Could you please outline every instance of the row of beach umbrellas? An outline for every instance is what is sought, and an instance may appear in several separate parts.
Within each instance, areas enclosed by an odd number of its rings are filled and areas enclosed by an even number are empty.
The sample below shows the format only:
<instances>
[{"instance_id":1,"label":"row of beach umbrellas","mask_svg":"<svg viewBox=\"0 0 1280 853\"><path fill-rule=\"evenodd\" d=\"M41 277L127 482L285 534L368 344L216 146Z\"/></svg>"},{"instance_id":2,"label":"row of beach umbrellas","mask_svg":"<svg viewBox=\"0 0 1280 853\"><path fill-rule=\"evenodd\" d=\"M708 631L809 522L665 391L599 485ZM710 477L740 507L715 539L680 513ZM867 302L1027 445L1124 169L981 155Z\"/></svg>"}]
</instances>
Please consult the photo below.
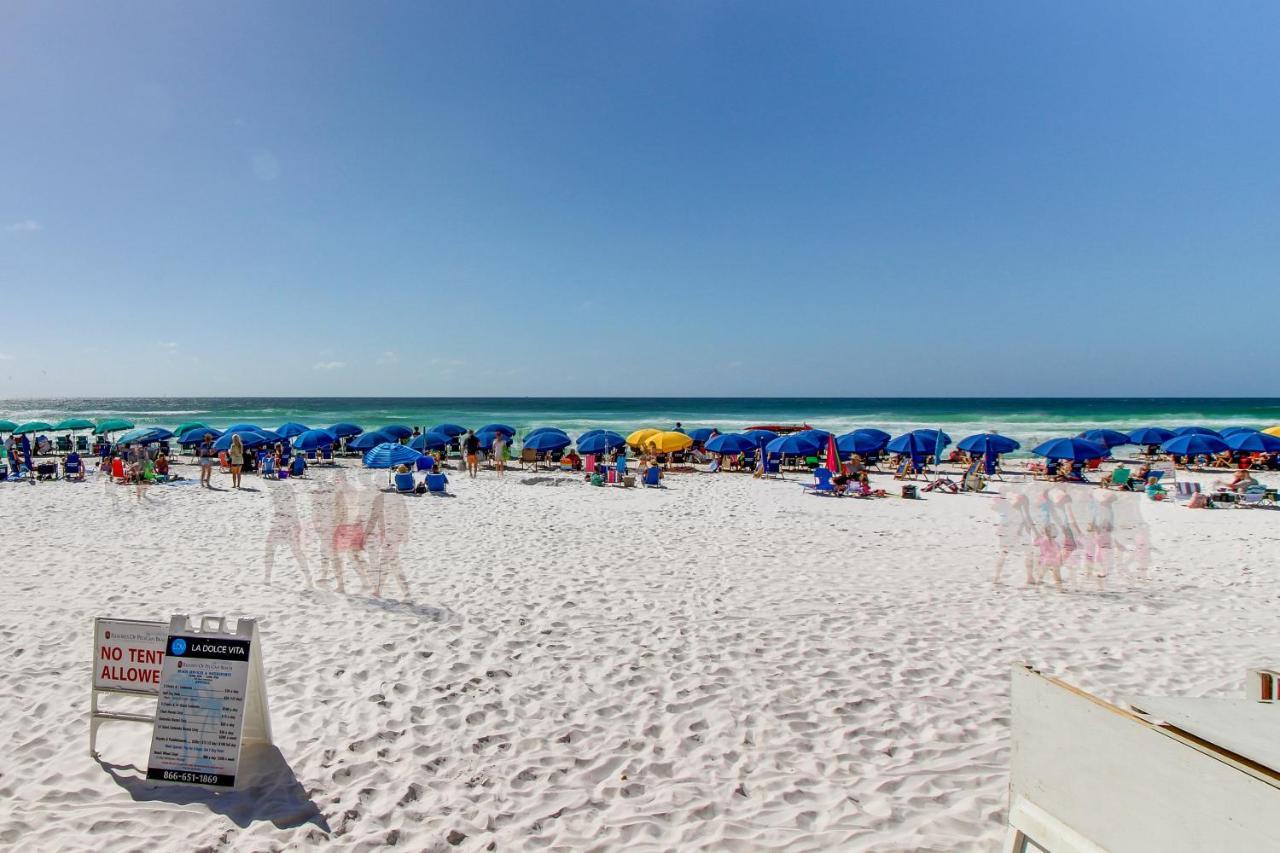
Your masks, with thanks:
<instances>
[{"instance_id":1,"label":"row of beach umbrellas","mask_svg":"<svg viewBox=\"0 0 1280 853\"><path fill-rule=\"evenodd\" d=\"M116 443L151 443L177 438L182 445L200 444L208 435L220 451L228 448L235 434L249 448L290 440L295 448L310 451L333 445L345 438L350 449L371 451L384 445L404 446L404 440L412 437L406 448L419 454L449 447L469 430L453 423L438 424L416 437L408 426L393 424L368 432L354 423L339 423L320 429L289 421L272 430L250 423L237 423L220 430L198 421L185 422L172 431L159 426L138 428L129 420L116 418L95 422L81 418L69 418L59 422L31 421L21 424L0 419L0 434L23 435L44 432L73 432L87 430L99 435L115 434ZM673 453L700 443L710 453L733 454L761 451L774 456L805 456L819 453L827 447L833 433L815 428L781 435L764 428L724 434L710 427L685 431L644 428L625 436L599 428L582 433L575 441L562 429L547 426L533 429L524 436L522 446L540 453L560 451L574 444L581 453L605 453L628 446L639 451ZM1201 426L1185 426L1173 429L1151 426L1124 432L1111 429L1093 429L1072 437L1054 438L1039 445L1031 452L1053 460L1083 461L1108 456L1112 448L1124 445L1159 446L1163 451L1180 456L1209 455L1224 452L1280 452L1280 427L1263 430L1247 427L1231 427L1219 431ZM919 429L894 437L879 429L865 428L835 436L835 449L844 454L894 453L937 456L953 442L950 436L937 429ZM1018 441L992 431L968 436L959 442L958 449L971 454L1002 455L1020 449ZM499 435L510 442L518 432L508 424L492 423L475 431L482 448L490 448Z\"/></svg>"}]
</instances>

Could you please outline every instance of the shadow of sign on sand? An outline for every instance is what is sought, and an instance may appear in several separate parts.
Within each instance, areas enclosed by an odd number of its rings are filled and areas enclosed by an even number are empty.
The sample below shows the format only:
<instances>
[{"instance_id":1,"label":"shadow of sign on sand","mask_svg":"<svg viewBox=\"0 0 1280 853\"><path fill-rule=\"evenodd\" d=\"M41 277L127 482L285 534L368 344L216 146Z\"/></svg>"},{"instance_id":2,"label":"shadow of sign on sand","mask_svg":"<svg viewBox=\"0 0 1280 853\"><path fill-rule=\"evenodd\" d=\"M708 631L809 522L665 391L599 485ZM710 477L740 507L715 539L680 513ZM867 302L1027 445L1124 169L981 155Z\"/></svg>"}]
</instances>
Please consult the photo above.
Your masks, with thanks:
<instances>
[{"instance_id":1,"label":"shadow of sign on sand","mask_svg":"<svg viewBox=\"0 0 1280 853\"><path fill-rule=\"evenodd\" d=\"M193 786L158 785L145 779L145 771L135 765L123 765L98 762L136 802L165 802L179 805L204 804L213 812L225 816L242 829L260 821L269 821L279 829L290 829L310 823L326 833L330 832L327 821L298 780L279 749L273 745L247 742L243 747L239 771L242 778L240 788L222 791Z\"/></svg>"}]
</instances>

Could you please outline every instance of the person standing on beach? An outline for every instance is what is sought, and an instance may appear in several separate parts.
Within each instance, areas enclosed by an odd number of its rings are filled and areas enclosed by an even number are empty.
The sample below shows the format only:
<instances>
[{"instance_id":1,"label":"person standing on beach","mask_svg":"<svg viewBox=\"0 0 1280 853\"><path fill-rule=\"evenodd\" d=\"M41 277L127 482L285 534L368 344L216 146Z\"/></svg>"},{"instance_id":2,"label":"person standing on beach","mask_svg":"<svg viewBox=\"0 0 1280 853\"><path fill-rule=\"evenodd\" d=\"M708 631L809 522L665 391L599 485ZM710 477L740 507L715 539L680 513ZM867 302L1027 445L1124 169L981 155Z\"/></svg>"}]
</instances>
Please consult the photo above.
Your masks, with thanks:
<instances>
[{"instance_id":1,"label":"person standing on beach","mask_svg":"<svg viewBox=\"0 0 1280 853\"><path fill-rule=\"evenodd\" d=\"M492 456L497 472L500 476L504 474L505 468L505 458L507 443L505 435L501 433L495 435L492 447Z\"/></svg>"},{"instance_id":2,"label":"person standing on beach","mask_svg":"<svg viewBox=\"0 0 1280 853\"><path fill-rule=\"evenodd\" d=\"M211 488L211 480L212 468L216 457L216 453L213 447L213 440L212 435L206 434L199 449L199 464L201 469L200 484L202 488Z\"/></svg>"},{"instance_id":3,"label":"person standing on beach","mask_svg":"<svg viewBox=\"0 0 1280 853\"><path fill-rule=\"evenodd\" d=\"M480 442L474 431L469 430L464 443L464 449L466 465L470 477L475 478L478 473L478 455Z\"/></svg>"},{"instance_id":4,"label":"person standing on beach","mask_svg":"<svg viewBox=\"0 0 1280 853\"><path fill-rule=\"evenodd\" d=\"M232 479L232 489L241 489L241 473L245 459L245 451L240 434L233 434L228 454Z\"/></svg>"}]
</instances>

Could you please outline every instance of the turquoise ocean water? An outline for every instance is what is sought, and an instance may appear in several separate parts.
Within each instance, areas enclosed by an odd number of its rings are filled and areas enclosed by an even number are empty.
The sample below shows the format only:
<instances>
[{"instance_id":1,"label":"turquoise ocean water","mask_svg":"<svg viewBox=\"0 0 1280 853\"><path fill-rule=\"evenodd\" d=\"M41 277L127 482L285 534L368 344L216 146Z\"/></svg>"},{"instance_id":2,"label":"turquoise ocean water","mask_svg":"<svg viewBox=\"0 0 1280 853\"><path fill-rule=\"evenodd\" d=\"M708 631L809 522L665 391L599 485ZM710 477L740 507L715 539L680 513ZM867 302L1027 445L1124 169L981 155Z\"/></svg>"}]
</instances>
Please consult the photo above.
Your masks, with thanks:
<instances>
[{"instance_id":1,"label":"turquoise ocean water","mask_svg":"<svg viewBox=\"0 0 1280 853\"><path fill-rule=\"evenodd\" d=\"M994 430L1022 441L1024 451L1047 438L1071 434L1093 427L1128 429L1145 425L1177 426L1195 424L1218 428L1233 425L1267 427L1280 423L1280 398L559 398L125 398L0 400L0 419L56 421L69 416L127 418L142 426L171 426L196 419L216 427L245 421L272 428L288 420L321 427L348 420L370 429L394 423L427 427L447 421L474 428L493 422L506 423L522 433L536 426L558 426L573 434L600 426L625 433L644 426L669 428L679 421L687 428L711 425L725 432L761 423L804 423L839 433L862 427L878 427L895 435L917 427L941 427L956 440L974 432Z\"/></svg>"}]
</instances>

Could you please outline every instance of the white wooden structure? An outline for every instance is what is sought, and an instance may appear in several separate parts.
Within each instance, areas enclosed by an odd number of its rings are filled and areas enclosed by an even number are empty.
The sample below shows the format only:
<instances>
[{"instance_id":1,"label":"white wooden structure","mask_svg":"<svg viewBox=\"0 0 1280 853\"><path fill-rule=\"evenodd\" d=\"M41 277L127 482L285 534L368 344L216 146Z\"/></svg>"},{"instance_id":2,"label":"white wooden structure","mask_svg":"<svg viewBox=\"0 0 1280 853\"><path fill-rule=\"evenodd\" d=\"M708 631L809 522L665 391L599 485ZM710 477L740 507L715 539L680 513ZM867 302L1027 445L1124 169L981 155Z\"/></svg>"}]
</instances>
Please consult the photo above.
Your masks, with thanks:
<instances>
[{"instance_id":1,"label":"white wooden structure","mask_svg":"<svg viewBox=\"0 0 1280 853\"><path fill-rule=\"evenodd\" d=\"M1004 849L1010 853L1097 853L1164 853L1280 849L1275 823L1280 815L1280 703L1276 703L1275 674L1265 669L1251 672L1247 699L1134 698L1128 711L1020 664L1013 668L1011 694L1013 710L1009 823Z\"/></svg>"}]
</instances>

